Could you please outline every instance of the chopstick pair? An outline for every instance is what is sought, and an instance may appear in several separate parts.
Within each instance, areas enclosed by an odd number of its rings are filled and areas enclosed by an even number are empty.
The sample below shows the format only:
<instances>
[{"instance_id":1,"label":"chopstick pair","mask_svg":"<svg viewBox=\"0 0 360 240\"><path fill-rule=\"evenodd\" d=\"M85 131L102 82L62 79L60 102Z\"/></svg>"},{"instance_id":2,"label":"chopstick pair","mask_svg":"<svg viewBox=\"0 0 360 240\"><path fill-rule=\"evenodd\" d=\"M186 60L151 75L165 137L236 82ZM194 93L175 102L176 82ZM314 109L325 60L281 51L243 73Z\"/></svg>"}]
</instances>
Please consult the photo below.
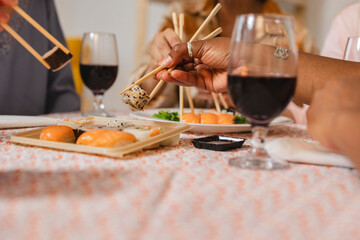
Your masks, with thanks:
<instances>
[{"instance_id":1,"label":"chopstick pair","mask_svg":"<svg viewBox=\"0 0 360 240\"><path fill-rule=\"evenodd\" d=\"M199 35L210 21L212 20L221 8L221 4L219 2L214 8L209 15L198 29L189 42L196 40ZM150 78L155 76L156 74L165 69L165 67L161 66L159 66L159 67L155 69L141 78L137 81L128 87L123 90L120 94L122 94L134 87L135 85L139 85L140 84L144 81ZM157 89L157 91L160 87L159 88L155 88L154 90ZM215 29L214 33L216 31Z\"/></svg>"},{"instance_id":2,"label":"chopstick pair","mask_svg":"<svg viewBox=\"0 0 360 240\"><path fill-rule=\"evenodd\" d=\"M184 105L184 88L186 93L191 111L193 114L194 112L194 106L190 91L190 87L186 87L180 86L179 89L179 99L180 117L180 121L182 121ZM174 11L172 14L173 23L175 32L177 33L182 43L183 42L184 42L183 36L184 18L184 13L180 14L180 19L178 23L177 19L177 15ZM190 41L190 42L194 41L205 27L217 13L220 9L222 5L218 4L204 22L199 28L193 36ZM214 38L222 32L222 28L220 27L201 40L206 40ZM150 101L155 95L164 83L164 82L165 81L161 80L159 82L153 90L150 95ZM170 72L176 68L172 66L172 68L168 70Z\"/></svg>"},{"instance_id":3,"label":"chopstick pair","mask_svg":"<svg viewBox=\"0 0 360 240\"><path fill-rule=\"evenodd\" d=\"M69 50L54 37L39 24L24 11L18 6L13 6L12 8L29 23L42 34L51 42L57 46L46 53L42 56L31 47L20 35L7 24L2 24L2 27L20 43L24 47L41 63L48 69L52 69L54 71L58 70L64 66L72 57L72 56Z\"/></svg>"},{"instance_id":4,"label":"chopstick pair","mask_svg":"<svg viewBox=\"0 0 360 240\"><path fill-rule=\"evenodd\" d=\"M204 38L201 40L207 40L215 38L215 37L221 33L222 33L222 29L223 28L219 27ZM159 81L159 82L153 90L150 95L150 100L152 99L161 87L165 82L162 80ZM145 77L152 73L149 73L139 80L139 81ZM192 101L189 101L190 107L191 108ZM185 87L186 91L188 91L189 87ZM173 68L171 69L169 69L169 71L173 69L175 69ZM153 70L156 71L157 71L157 69ZM150 77L152 77L151 75ZM192 107L193 109L193 106Z\"/></svg>"}]
</instances>

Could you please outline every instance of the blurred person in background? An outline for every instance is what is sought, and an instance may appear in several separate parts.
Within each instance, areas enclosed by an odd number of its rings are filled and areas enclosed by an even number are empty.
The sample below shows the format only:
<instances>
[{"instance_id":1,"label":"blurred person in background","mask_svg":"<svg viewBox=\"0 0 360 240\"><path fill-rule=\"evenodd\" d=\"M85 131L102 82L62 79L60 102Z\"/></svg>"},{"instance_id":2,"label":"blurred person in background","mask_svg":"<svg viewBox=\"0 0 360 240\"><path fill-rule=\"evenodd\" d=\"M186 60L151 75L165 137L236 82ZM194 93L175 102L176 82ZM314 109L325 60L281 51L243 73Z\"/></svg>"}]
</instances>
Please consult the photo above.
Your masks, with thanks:
<instances>
[{"instance_id":1,"label":"blurred person in background","mask_svg":"<svg viewBox=\"0 0 360 240\"><path fill-rule=\"evenodd\" d=\"M340 59L343 59L348 37L355 37L360 36L360 1L349 5L341 10L336 16L332 22L330 29L325 39L323 47L321 51L321 55L323 56Z\"/></svg>"},{"instance_id":2,"label":"blurred person in background","mask_svg":"<svg viewBox=\"0 0 360 240\"><path fill-rule=\"evenodd\" d=\"M0 27L0 114L23 115L35 115L58 112L65 112L76 111L80 109L80 101L75 89L70 65L65 66L64 68L56 72L47 69L39 62L21 45L8 33ZM63 44L66 45L56 11L55 5L53 0L10 0L0 0L0 24L7 23L35 49L38 53L43 54L50 50L54 47L51 42L29 24L20 16L12 10L11 6L18 5L32 17L51 34Z\"/></svg>"}]
</instances>

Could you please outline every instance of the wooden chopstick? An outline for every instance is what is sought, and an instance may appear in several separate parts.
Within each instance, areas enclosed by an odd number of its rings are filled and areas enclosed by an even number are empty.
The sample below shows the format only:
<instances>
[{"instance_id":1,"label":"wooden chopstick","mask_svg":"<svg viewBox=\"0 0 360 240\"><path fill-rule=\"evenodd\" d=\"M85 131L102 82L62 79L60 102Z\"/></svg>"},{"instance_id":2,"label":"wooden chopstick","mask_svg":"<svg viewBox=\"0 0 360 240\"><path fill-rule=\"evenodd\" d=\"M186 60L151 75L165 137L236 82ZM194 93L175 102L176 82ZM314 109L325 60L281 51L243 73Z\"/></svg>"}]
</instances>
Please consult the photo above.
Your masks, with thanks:
<instances>
[{"instance_id":1,"label":"wooden chopstick","mask_svg":"<svg viewBox=\"0 0 360 240\"><path fill-rule=\"evenodd\" d=\"M195 34L194 34L190 40L190 42L192 42L197 39L197 38L199 35L203 30L208 23L212 20L219 11L221 9L221 5L222 4L218 3L211 12L202 24L198 29Z\"/></svg>"},{"instance_id":2,"label":"wooden chopstick","mask_svg":"<svg viewBox=\"0 0 360 240\"><path fill-rule=\"evenodd\" d=\"M69 54L70 52L66 47L55 38L47 31L40 25L31 17L19 7L17 6L13 6L12 8L28 22L41 33L49 40L58 47L66 54Z\"/></svg>"},{"instance_id":3,"label":"wooden chopstick","mask_svg":"<svg viewBox=\"0 0 360 240\"><path fill-rule=\"evenodd\" d=\"M217 112L220 113L221 112L221 108L217 97L217 94L213 92L211 92L211 94L213 98Z\"/></svg>"},{"instance_id":4,"label":"wooden chopstick","mask_svg":"<svg viewBox=\"0 0 360 240\"><path fill-rule=\"evenodd\" d=\"M178 37L179 35L179 25L177 16L176 12L172 12L172 20L174 28L175 33L176 33ZM151 100L156 94L160 89L165 82L163 81L165 80L160 80L156 86L152 91L150 95L150 97L149 101L151 101Z\"/></svg>"},{"instance_id":5,"label":"wooden chopstick","mask_svg":"<svg viewBox=\"0 0 360 240\"><path fill-rule=\"evenodd\" d=\"M180 30L179 35L181 42L185 42L184 35L185 17L184 13L181 13L180 16L180 22L179 20ZM189 104L191 111L191 113L194 113L194 104L191 97L190 93L190 89L189 87L185 87L186 94ZM180 102L180 110L181 120L184 113L184 96L182 96L180 95L180 100L183 102ZM180 94L185 95L184 94L184 87L182 86L180 86Z\"/></svg>"},{"instance_id":6,"label":"wooden chopstick","mask_svg":"<svg viewBox=\"0 0 360 240\"><path fill-rule=\"evenodd\" d=\"M222 28L220 27L219 27L203 39L204 40L208 40L214 38L222 32ZM221 111L220 105L219 104L218 99L216 94L212 94L212 97L214 101L217 111L218 112L220 113ZM219 95L219 96L221 100L224 100L222 95L220 96L221 92ZM224 102L223 103L224 105ZM226 105L226 102L225 103ZM227 110L227 107L226 108Z\"/></svg>"},{"instance_id":7,"label":"wooden chopstick","mask_svg":"<svg viewBox=\"0 0 360 240\"><path fill-rule=\"evenodd\" d=\"M222 33L222 29L223 28L219 27L216 29L208 35L201 40L209 40L214 38L221 33Z\"/></svg>"},{"instance_id":8,"label":"wooden chopstick","mask_svg":"<svg viewBox=\"0 0 360 240\"><path fill-rule=\"evenodd\" d=\"M208 40L214 38L222 32L222 28L220 27L219 27L204 38L201 40ZM162 80L159 81L159 82L153 90L150 95L150 99L149 101L154 97L161 87L165 82ZM189 100L190 109L192 103L192 109L194 108L192 100L191 103ZM174 68L169 69L169 71L174 69L176 67L172 67ZM193 113L193 110L192 111Z\"/></svg>"},{"instance_id":9,"label":"wooden chopstick","mask_svg":"<svg viewBox=\"0 0 360 240\"><path fill-rule=\"evenodd\" d=\"M180 121L184 120L183 119L184 107L184 88L185 87L181 86L179 88L179 99L180 117ZM179 31L178 35L179 37L181 42L184 42L184 15L182 12L179 16Z\"/></svg>"},{"instance_id":10,"label":"wooden chopstick","mask_svg":"<svg viewBox=\"0 0 360 240\"><path fill-rule=\"evenodd\" d=\"M175 33L179 36L180 35L179 24L179 23L176 12L172 12L172 19L174 27L174 29Z\"/></svg>"},{"instance_id":11,"label":"wooden chopstick","mask_svg":"<svg viewBox=\"0 0 360 240\"><path fill-rule=\"evenodd\" d=\"M141 83L149 78L153 77L154 76L158 73L164 69L166 68L162 66L159 66L159 67L155 69L141 78L133 84L128 87L121 92L120 94L122 94L134 87L136 85L142 84Z\"/></svg>"},{"instance_id":12,"label":"wooden chopstick","mask_svg":"<svg viewBox=\"0 0 360 240\"><path fill-rule=\"evenodd\" d=\"M185 87L185 90L188 98L189 106L191 110L191 113L194 113L194 104L191 96L190 87Z\"/></svg>"},{"instance_id":13,"label":"wooden chopstick","mask_svg":"<svg viewBox=\"0 0 360 240\"><path fill-rule=\"evenodd\" d=\"M225 109L229 109L229 107L222 93L218 93L219 98L220 96L220 101L221 101L223 106L224 106Z\"/></svg>"},{"instance_id":14,"label":"wooden chopstick","mask_svg":"<svg viewBox=\"0 0 360 240\"><path fill-rule=\"evenodd\" d=\"M50 65L44 60L42 56L33 49L20 35L7 24L2 24L2 27L11 35L24 47L41 63L48 69L50 69Z\"/></svg>"}]
</instances>

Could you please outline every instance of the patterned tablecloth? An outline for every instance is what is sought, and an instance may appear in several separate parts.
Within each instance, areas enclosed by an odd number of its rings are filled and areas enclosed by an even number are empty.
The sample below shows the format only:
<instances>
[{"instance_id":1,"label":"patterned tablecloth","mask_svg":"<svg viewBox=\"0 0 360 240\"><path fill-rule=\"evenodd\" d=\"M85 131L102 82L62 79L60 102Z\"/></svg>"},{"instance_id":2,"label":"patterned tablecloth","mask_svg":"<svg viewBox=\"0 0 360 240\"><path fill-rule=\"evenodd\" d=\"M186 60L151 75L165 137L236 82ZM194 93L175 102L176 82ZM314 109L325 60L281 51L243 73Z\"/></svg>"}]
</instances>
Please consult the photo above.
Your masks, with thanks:
<instances>
[{"instance_id":1,"label":"patterned tablecloth","mask_svg":"<svg viewBox=\"0 0 360 240\"><path fill-rule=\"evenodd\" d=\"M358 172L349 169L298 164L291 164L291 169L279 171L256 171L236 169L228 165L228 158L242 155L248 150L248 146L238 150L227 152L218 152L195 149L189 140L199 135L181 134L181 143L177 146L145 151L122 160L91 155L15 145L8 143L8 136L23 129L0 131L0 239L179 239L360 239L360 184ZM283 126L271 130L269 138L291 137L312 140L305 131L295 126ZM250 134L227 134L233 136L250 138Z\"/></svg>"}]
</instances>

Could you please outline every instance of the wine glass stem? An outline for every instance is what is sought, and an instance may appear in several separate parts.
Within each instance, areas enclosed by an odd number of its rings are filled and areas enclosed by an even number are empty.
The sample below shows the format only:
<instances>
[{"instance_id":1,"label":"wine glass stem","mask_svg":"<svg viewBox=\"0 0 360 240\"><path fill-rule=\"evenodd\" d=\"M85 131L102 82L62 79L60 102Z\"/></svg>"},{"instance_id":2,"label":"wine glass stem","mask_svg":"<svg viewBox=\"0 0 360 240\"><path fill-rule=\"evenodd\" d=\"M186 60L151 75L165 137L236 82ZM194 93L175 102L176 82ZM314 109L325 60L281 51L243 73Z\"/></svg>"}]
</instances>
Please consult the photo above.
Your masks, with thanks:
<instances>
[{"instance_id":1,"label":"wine glass stem","mask_svg":"<svg viewBox=\"0 0 360 240\"><path fill-rule=\"evenodd\" d=\"M256 126L252 128L252 147L251 152L254 156L256 159L256 157L261 158L267 157L268 155L264 147L265 145L265 139L268 132L268 131L267 127L261 126Z\"/></svg>"},{"instance_id":2,"label":"wine glass stem","mask_svg":"<svg viewBox=\"0 0 360 240\"><path fill-rule=\"evenodd\" d=\"M105 108L105 107L103 103L103 94L95 94L94 97L94 109L97 110L104 110Z\"/></svg>"}]
</instances>

